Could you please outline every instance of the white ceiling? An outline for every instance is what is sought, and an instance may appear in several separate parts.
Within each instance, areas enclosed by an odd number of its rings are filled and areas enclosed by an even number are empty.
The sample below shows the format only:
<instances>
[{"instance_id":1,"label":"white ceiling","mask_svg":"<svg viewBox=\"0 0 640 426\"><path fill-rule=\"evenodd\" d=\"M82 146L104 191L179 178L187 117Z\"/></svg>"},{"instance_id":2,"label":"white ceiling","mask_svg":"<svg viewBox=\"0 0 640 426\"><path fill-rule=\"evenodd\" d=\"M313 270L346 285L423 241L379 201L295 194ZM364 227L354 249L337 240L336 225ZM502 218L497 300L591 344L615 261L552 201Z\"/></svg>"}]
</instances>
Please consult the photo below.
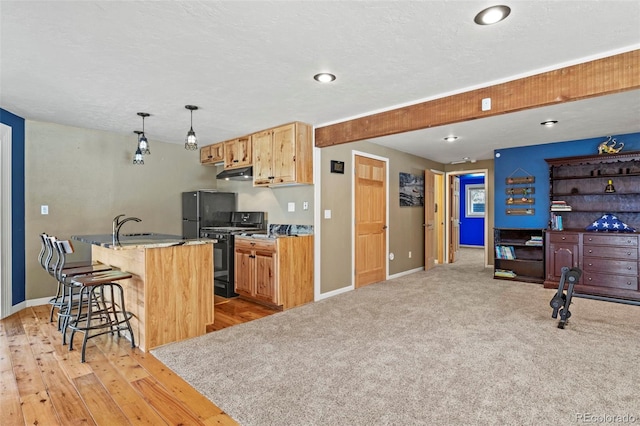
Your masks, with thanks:
<instances>
[{"instance_id":1,"label":"white ceiling","mask_svg":"<svg viewBox=\"0 0 640 426\"><path fill-rule=\"evenodd\" d=\"M144 126L149 139L182 144L190 123L186 103L199 106L192 119L201 146L299 119L317 127L380 111L460 92L640 48L640 1L502 1L513 9L507 20L492 26L478 26L472 21L476 13L494 3L486 1L139 1L0 1L0 106L26 119L131 134L132 149L135 144L134 130L142 129L137 112L149 112ZM640 91L623 93L383 138L374 141L444 163L467 157L478 160L491 158L494 149L640 131ZM337 81L322 86L311 77L322 70L336 73ZM551 130L538 124L547 119L560 120ZM442 141L450 133L460 137L453 144Z\"/></svg>"}]
</instances>

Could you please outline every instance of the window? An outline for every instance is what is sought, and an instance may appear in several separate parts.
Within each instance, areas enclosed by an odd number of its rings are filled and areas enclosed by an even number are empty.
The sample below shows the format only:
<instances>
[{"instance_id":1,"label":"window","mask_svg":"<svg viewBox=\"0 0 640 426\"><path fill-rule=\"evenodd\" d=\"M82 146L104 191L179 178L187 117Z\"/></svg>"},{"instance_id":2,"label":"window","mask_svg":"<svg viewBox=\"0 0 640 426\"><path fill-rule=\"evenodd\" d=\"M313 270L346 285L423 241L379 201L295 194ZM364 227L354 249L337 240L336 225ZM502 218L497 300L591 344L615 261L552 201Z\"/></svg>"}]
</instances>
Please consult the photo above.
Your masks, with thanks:
<instances>
[{"instance_id":1,"label":"window","mask_svg":"<svg viewBox=\"0 0 640 426\"><path fill-rule=\"evenodd\" d=\"M485 217L485 188L484 184L472 184L466 186L466 217Z\"/></svg>"}]
</instances>

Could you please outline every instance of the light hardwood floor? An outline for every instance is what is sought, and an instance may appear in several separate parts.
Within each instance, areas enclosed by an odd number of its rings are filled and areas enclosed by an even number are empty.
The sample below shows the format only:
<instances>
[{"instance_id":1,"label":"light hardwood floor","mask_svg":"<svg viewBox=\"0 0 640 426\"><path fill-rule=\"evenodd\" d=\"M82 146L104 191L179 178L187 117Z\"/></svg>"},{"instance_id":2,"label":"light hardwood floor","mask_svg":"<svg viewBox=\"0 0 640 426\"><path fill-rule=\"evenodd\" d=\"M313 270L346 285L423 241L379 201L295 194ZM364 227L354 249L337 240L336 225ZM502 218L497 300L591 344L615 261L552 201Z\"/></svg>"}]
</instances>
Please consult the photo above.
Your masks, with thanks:
<instances>
[{"instance_id":1,"label":"light hardwood floor","mask_svg":"<svg viewBox=\"0 0 640 426\"><path fill-rule=\"evenodd\" d=\"M105 335L89 340L85 364L80 362L81 335L76 337L75 348L72 352L62 345L62 337L54 323L49 323L49 305L43 305L25 309L0 321L0 425L172 425L233 425L237 423L150 354L131 348L128 340ZM275 310L238 299L215 298L215 323L208 331L213 331L275 313Z\"/></svg>"}]
</instances>

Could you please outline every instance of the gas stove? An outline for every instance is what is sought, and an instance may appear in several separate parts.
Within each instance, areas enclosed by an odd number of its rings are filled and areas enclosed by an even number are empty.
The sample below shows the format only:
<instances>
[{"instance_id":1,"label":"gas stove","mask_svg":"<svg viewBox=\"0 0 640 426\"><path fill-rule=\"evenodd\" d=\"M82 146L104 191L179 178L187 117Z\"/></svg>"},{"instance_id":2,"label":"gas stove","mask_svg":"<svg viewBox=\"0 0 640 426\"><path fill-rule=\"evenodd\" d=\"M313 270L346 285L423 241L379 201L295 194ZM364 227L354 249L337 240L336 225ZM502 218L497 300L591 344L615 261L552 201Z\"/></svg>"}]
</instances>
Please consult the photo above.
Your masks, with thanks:
<instances>
[{"instance_id":1,"label":"gas stove","mask_svg":"<svg viewBox=\"0 0 640 426\"><path fill-rule=\"evenodd\" d=\"M231 220L227 223L221 223L216 226L204 227L200 229L200 237L215 239L214 248L214 286L215 294L226 298L238 296L234 291L234 239L236 235L243 235L266 234L267 232L264 220L264 212L231 212Z\"/></svg>"},{"instance_id":2,"label":"gas stove","mask_svg":"<svg viewBox=\"0 0 640 426\"><path fill-rule=\"evenodd\" d=\"M232 212L230 222L226 224L222 224L218 226L204 227L200 229L200 236L204 238L227 239L229 235L248 234L246 235L265 233L267 232L264 225L264 212Z\"/></svg>"}]
</instances>

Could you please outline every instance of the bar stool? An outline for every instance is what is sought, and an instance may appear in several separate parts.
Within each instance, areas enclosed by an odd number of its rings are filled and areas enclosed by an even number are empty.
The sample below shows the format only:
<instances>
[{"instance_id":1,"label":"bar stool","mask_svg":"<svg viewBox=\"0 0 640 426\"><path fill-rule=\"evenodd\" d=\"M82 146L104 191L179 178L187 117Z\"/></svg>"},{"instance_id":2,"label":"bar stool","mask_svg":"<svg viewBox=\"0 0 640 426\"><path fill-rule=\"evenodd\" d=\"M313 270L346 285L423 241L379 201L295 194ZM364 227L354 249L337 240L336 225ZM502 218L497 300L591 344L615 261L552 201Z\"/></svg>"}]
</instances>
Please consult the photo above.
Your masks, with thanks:
<instances>
[{"instance_id":1,"label":"bar stool","mask_svg":"<svg viewBox=\"0 0 640 426\"><path fill-rule=\"evenodd\" d=\"M56 273L58 268L67 269L93 266L92 271L103 271L110 270L112 267L95 262L89 261L63 262L58 252L54 247L54 241L56 241L56 237L50 236L45 233L40 234L41 244L41 249L38 258L38 260L44 270L54 278L57 282L56 295L47 302L51 305L50 316L49 321L52 323L55 309L59 309L66 304L64 288L62 284L58 279Z\"/></svg>"},{"instance_id":2,"label":"bar stool","mask_svg":"<svg viewBox=\"0 0 640 426\"><path fill-rule=\"evenodd\" d=\"M58 303L58 328L62 334L62 342L66 345L66 333L70 318L74 317L76 312L80 305L88 302L80 297L80 290L70 279L76 277L103 273L113 270L111 266L99 263L81 267L67 268L66 255L74 252L71 242L67 240L58 240L50 236L50 243L55 250L58 257L53 270L56 279L61 287L60 293L62 294Z\"/></svg>"},{"instance_id":3,"label":"bar stool","mask_svg":"<svg viewBox=\"0 0 640 426\"><path fill-rule=\"evenodd\" d=\"M81 354L81 362L85 362L86 343L89 339L108 333L116 333L117 338L121 336L121 332L128 331L131 339L131 348L135 347L134 335L129 321L134 315L126 310L124 292L122 286L114 281L133 277L130 273L115 270L97 274L76 277L72 278L72 282L80 287L80 298L88 303L80 304L75 318L70 321L69 328L71 332L69 344L69 350L73 350L74 336L76 332L84 332Z\"/></svg>"}]
</instances>

